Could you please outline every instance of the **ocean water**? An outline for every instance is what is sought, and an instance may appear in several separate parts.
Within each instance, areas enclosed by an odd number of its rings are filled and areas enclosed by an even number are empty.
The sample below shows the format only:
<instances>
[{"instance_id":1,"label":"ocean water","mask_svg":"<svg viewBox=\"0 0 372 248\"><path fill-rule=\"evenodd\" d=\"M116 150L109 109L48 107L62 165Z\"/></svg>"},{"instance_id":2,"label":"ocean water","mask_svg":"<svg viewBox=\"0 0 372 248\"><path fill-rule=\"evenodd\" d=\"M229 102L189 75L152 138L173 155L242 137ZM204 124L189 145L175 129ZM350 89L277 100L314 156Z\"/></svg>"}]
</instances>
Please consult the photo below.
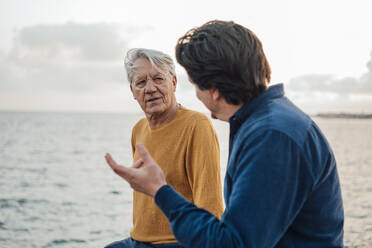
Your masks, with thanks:
<instances>
[{"instance_id":1,"label":"ocean water","mask_svg":"<svg viewBox=\"0 0 372 248\"><path fill-rule=\"evenodd\" d=\"M89 114L67 113L30 113L0 112L0 248L14 248L101 247L113 241L127 237L131 226L131 213L132 191L126 183L114 174L104 161L105 152L109 152L122 164L131 165L131 150L130 146L131 128L142 115L138 114ZM342 187L345 211L345 245L352 247L372 247L372 120L350 119L315 119L327 137L333 148L336 156ZM220 140L222 172L223 176L227 159L228 143L228 124L213 120Z\"/></svg>"}]
</instances>

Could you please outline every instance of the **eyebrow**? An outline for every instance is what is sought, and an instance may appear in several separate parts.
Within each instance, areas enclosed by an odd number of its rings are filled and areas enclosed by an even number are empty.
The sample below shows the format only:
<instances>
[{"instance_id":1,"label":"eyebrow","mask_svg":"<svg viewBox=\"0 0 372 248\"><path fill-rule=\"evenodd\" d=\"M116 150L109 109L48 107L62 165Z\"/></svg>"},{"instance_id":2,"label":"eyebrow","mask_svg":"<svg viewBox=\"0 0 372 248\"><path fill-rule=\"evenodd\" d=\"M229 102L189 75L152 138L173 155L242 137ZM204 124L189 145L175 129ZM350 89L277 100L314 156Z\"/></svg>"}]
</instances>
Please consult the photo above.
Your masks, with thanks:
<instances>
[{"instance_id":1,"label":"eyebrow","mask_svg":"<svg viewBox=\"0 0 372 248\"><path fill-rule=\"evenodd\" d=\"M165 77L165 75L163 73L159 72L153 75L152 76L152 77L161 76Z\"/></svg>"},{"instance_id":2,"label":"eyebrow","mask_svg":"<svg viewBox=\"0 0 372 248\"><path fill-rule=\"evenodd\" d=\"M138 75L140 76L135 76L133 77L133 81L136 81L141 80L147 78L147 75ZM160 72L158 72L150 76L153 77L159 76L166 77L166 75Z\"/></svg>"}]
</instances>

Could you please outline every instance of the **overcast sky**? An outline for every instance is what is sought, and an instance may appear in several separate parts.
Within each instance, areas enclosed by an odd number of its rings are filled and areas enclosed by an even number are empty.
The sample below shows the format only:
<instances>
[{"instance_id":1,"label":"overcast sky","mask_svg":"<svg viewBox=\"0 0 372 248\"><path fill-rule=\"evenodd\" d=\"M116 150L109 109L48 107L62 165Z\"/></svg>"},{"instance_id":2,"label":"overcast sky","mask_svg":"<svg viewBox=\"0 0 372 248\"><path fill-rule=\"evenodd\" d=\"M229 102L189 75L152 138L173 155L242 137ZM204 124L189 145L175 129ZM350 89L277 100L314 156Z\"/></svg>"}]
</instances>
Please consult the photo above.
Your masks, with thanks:
<instances>
[{"instance_id":1,"label":"overcast sky","mask_svg":"<svg viewBox=\"0 0 372 248\"><path fill-rule=\"evenodd\" d=\"M140 110L130 93L123 66L123 58L127 49L135 47L143 47L161 50L169 54L174 58L174 49L177 39L188 30L213 19L232 20L253 30L262 41L273 71L272 83L284 83L288 97L307 112L345 111L372 112L372 33L371 29L372 17L372 2L364 0L315 0L311 1L293 0L283 1L279 0L227 1L206 0L170 1L56 0L0 0L0 110L11 110L136 112ZM178 101L189 107L205 111L196 100L193 89L186 79L184 70L178 65L179 84L177 94Z\"/></svg>"}]
</instances>

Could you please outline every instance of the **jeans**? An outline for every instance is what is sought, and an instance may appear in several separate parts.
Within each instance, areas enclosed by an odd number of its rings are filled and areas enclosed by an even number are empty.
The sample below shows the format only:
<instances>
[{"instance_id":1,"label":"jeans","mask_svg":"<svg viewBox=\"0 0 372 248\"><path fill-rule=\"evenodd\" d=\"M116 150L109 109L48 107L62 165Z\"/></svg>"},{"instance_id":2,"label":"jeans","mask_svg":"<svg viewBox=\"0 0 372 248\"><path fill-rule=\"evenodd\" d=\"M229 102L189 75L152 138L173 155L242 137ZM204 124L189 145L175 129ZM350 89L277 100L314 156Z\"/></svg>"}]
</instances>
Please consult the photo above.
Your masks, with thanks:
<instances>
[{"instance_id":1,"label":"jeans","mask_svg":"<svg viewBox=\"0 0 372 248\"><path fill-rule=\"evenodd\" d=\"M123 240L114 242L104 247L105 248L183 248L179 243L159 244L152 244L150 243L137 241L131 238L128 238Z\"/></svg>"}]
</instances>

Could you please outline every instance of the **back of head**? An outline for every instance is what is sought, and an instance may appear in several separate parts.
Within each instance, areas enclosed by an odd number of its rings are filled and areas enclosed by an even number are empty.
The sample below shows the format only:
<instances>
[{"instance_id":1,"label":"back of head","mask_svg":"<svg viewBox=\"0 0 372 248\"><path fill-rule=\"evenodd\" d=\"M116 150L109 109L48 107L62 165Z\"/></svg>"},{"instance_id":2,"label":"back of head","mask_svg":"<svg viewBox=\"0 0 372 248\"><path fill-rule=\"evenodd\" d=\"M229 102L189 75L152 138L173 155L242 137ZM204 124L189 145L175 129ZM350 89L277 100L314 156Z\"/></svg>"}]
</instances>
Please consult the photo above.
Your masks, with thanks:
<instances>
[{"instance_id":1,"label":"back of head","mask_svg":"<svg viewBox=\"0 0 372 248\"><path fill-rule=\"evenodd\" d=\"M154 66L158 70L160 69L166 71L171 77L175 76L175 66L173 61L171 57L168 55L160 51L152 49L138 48L133 48L128 51L124 60L124 63L127 74L128 80L130 83L132 82L133 72L135 70L134 65L134 63L137 59L142 58L149 60L153 67Z\"/></svg>"},{"instance_id":2,"label":"back of head","mask_svg":"<svg viewBox=\"0 0 372 248\"><path fill-rule=\"evenodd\" d=\"M261 42L252 31L240 25L233 22L214 20L207 23L201 26L190 30L182 37L178 41L176 48L176 57L178 62L184 67L192 81L202 90L213 88L217 88L225 100L231 104L237 105L248 101L262 92L266 89L266 85L270 82L271 69L264 53Z\"/></svg>"}]
</instances>

